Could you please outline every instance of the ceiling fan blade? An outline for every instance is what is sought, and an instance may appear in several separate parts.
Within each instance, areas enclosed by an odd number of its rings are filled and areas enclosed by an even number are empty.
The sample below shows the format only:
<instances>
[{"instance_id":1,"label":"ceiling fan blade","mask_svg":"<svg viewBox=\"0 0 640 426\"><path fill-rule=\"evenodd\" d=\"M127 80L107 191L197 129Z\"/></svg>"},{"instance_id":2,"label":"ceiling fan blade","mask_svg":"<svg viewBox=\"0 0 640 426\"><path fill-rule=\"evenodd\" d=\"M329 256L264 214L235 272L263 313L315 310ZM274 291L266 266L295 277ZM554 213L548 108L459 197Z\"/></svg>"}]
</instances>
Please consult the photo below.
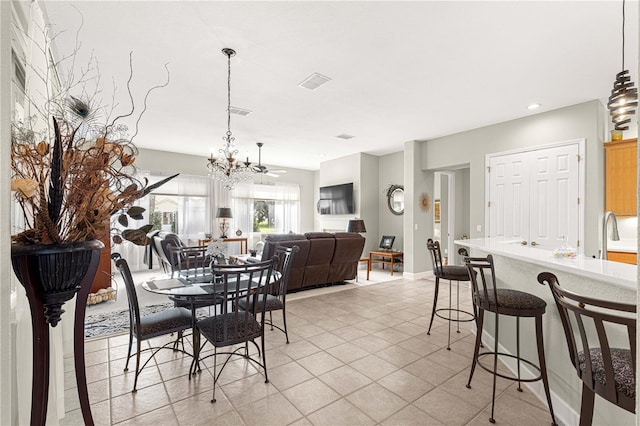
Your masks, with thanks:
<instances>
[{"instance_id":1,"label":"ceiling fan blade","mask_svg":"<svg viewBox=\"0 0 640 426\"><path fill-rule=\"evenodd\" d=\"M270 168L269 172L281 174L286 174L287 172L287 171L283 169L279 169L271 170Z\"/></svg>"},{"instance_id":2,"label":"ceiling fan blade","mask_svg":"<svg viewBox=\"0 0 640 426\"><path fill-rule=\"evenodd\" d=\"M264 174L271 177L277 177L275 178L279 177L279 175L274 173L270 171L268 171Z\"/></svg>"}]
</instances>

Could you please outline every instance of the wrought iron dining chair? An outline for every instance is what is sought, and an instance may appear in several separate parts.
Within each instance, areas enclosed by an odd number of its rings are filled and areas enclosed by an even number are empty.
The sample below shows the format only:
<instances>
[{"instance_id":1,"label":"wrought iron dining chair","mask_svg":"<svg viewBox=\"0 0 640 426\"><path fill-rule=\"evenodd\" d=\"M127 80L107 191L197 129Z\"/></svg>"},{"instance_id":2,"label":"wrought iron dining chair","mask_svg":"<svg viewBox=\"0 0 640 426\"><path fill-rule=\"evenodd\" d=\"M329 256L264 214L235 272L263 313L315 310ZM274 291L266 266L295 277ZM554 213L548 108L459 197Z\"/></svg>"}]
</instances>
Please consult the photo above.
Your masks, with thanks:
<instances>
[{"instance_id":1,"label":"wrought iron dining chair","mask_svg":"<svg viewBox=\"0 0 640 426\"><path fill-rule=\"evenodd\" d=\"M258 306L258 311L263 310L264 303L264 311L269 313L269 318L264 321L264 325L270 325L272 331L275 327L284 333L286 338L286 343L289 344L286 317L286 297L289 274L294 256L301 248L295 245L289 248L277 244L275 251L275 255L278 259L275 269L281 275L277 281L270 285L268 291L259 298L258 302L260 306ZM272 312L278 310L282 311L283 323L283 328L273 323ZM244 299L239 301L240 307L246 310L246 302ZM248 309L253 309L250 305Z\"/></svg>"},{"instance_id":2,"label":"wrought iron dining chair","mask_svg":"<svg viewBox=\"0 0 640 426\"><path fill-rule=\"evenodd\" d=\"M580 419L580 426L592 424L595 394L631 413L635 413L636 341L636 305L602 300L576 294L560 287L557 277L548 271L538 274L538 282L550 287L559 312L568 346L570 360L583 383L581 400ZM625 347L610 347L611 342L618 346Z\"/></svg>"},{"instance_id":3,"label":"wrought iron dining chair","mask_svg":"<svg viewBox=\"0 0 640 426\"><path fill-rule=\"evenodd\" d=\"M241 356L263 369L266 383L268 382L264 337L264 321L266 304L258 302L265 294L271 281L272 273L278 261L278 257L274 256L271 260L257 263L250 263L242 265L224 265L212 264L212 273L217 277L216 282L212 284L212 293L226 301L215 309L210 317L196 322L197 331L214 347L213 353L199 360L199 354L206 342L201 345L193 345L196 349L195 360L199 361L214 356L214 369L213 373L214 381L212 403L216 402L215 393L217 383L224 368L234 355ZM254 344L258 352L258 360L249 353L249 341ZM219 371L217 371L218 363L218 355L228 355ZM258 338L262 339L260 347L254 340ZM229 348L228 351L220 352L219 348ZM242 309L240 304L249 308ZM199 337L194 340L199 341Z\"/></svg>"},{"instance_id":4,"label":"wrought iron dining chair","mask_svg":"<svg viewBox=\"0 0 640 426\"><path fill-rule=\"evenodd\" d=\"M141 372L160 349L171 348L175 351L191 356L184 348L180 349L177 344L182 340L182 331L193 328L192 312L184 308L170 308L166 310L143 316L141 315L135 287L128 263L117 252L111 255L122 276L127 293L130 325L129 332L129 346L124 371L128 371L129 362L132 355L133 338L136 338L136 367L134 383L132 393L137 392L137 381ZM143 341L160 336L172 334L178 332L178 339L167 343L160 347L150 347L143 350L141 346ZM152 351L151 356L140 367L140 354L146 351Z\"/></svg>"}]
</instances>

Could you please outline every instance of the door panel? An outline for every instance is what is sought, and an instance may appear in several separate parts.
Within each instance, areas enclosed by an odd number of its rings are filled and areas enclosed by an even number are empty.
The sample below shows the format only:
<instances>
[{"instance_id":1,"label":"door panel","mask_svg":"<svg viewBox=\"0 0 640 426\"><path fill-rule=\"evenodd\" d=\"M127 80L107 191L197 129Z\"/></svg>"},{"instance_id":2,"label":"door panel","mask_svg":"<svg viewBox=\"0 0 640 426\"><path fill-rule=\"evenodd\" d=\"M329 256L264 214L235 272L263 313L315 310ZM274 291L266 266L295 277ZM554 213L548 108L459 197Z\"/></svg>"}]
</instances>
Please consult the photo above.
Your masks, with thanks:
<instances>
[{"instance_id":1,"label":"door panel","mask_svg":"<svg viewBox=\"0 0 640 426\"><path fill-rule=\"evenodd\" d=\"M535 168L532 172L532 186L537 189L532 192L531 202L537 208L533 211L537 216L536 220L531 220L530 240L544 248L553 249L559 247L566 239L568 244L573 247L577 247L579 232L579 221L578 198L579 193L578 176L578 146L575 144L533 151L529 154L534 158Z\"/></svg>"},{"instance_id":2,"label":"door panel","mask_svg":"<svg viewBox=\"0 0 640 426\"><path fill-rule=\"evenodd\" d=\"M501 236L508 238L520 239L528 234L529 222L529 195L528 162L526 157L519 154L512 154L491 158L489 177L491 189L489 201L490 223L490 236Z\"/></svg>"},{"instance_id":3,"label":"door panel","mask_svg":"<svg viewBox=\"0 0 640 426\"><path fill-rule=\"evenodd\" d=\"M571 246L577 247L578 243L580 220L578 200L579 195L578 144L566 145L512 154L499 155L489 158L489 164L489 236L501 236L511 239L520 239L541 247L551 249L558 247L566 239Z\"/></svg>"}]
</instances>

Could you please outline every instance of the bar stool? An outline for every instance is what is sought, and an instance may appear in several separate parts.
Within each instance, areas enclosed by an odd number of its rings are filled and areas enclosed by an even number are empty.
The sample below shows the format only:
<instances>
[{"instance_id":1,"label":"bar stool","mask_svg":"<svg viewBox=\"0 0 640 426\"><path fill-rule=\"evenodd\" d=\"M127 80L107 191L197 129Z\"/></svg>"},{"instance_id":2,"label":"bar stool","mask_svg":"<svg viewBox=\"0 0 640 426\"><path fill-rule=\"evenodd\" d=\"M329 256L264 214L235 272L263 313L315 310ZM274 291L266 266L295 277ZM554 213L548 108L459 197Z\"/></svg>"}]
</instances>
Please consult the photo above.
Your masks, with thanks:
<instances>
[{"instance_id":1,"label":"bar stool","mask_svg":"<svg viewBox=\"0 0 640 426\"><path fill-rule=\"evenodd\" d=\"M427 247L431 255L433 266L433 272L436 278L434 299L432 313L427 334L430 335L430 331L433 323L434 317L437 316L448 321L448 337L447 350L450 350L451 332L451 323L455 322L457 326L457 333L460 333L459 323L474 321L476 316L472 313L459 309L459 281L470 281L469 274L467 268L463 266L443 265L439 242L428 238ZM437 303L439 291L439 283L440 279L444 279L449 280L449 307L437 309ZM452 285L451 281L456 281L456 292L457 298L455 309L452 305ZM464 318L459 318L461 313ZM455 318L452 316L455 311Z\"/></svg>"},{"instance_id":2,"label":"bar stool","mask_svg":"<svg viewBox=\"0 0 640 426\"><path fill-rule=\"evenodd\" d=\"M546 308L546 302L537 296L517 290L497 288L493 259L489 254L486 258L475 258L465 257L465 264L472 282L472 293L478 313L477 318L477 332L473 359L468 382L466 387L471 389L471 383L476 365L493 374L492 404L490 422L495 424L494 412L496 389L496 380L498 376L509 380L518 381L518 391L522 392L521 382L531 382L542 380L552 420L552 425L556 425L550 393L546 368L543 339L542 318ZM539 365L536 365L520 356L520 318L535 318L536 336ZM516 355L498 351L499 339L499 319L501 315L516 317ZM494 350L479 353L481 342L484 315L485 311L493 312L495 316L495 325ZM517 377L504 375L498 372L497 368L498 356L513 358L517 361ZM522 362L538 371L539 375L533 378L521 379L520 368ZM479 362L483 356L493 356L493 367L488 367Z\"/></svg>"}]
</instances>

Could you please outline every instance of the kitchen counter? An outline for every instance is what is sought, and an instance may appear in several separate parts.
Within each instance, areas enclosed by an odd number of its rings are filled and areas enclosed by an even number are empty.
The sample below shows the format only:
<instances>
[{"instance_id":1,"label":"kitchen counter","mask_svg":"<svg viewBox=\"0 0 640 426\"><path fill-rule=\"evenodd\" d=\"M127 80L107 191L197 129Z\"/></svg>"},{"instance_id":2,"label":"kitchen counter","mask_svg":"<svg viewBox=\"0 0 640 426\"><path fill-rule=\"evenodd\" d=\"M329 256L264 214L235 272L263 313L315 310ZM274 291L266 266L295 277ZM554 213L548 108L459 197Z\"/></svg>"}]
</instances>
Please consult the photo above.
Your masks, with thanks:
<instances>
[{"instance_id":1,"label":"kitchen counter","mask_svg":"<svg viewBox=\"0 0 640 426\"><path fill-rule=\"evenodd\" d=\"M491 238L480 238L454 241L458 245L478 249L492 254L496 254L541 266L592 279L601 280L625 286L635 290L637 286L637 266L579 255L574 258L563 258L555 257L551 251L533 247L520 245L520 240L509 240L497 237ZM610 242L609 251L623 251L614 248L613 243L617 242ZM619 246L630 248L628 242L626 246Z\"/></svg>"},{"instance_id":2,"label":"kitchen counter","mask_svg":"<svg viewBox=\"0 0 640 426\"><path fill-rule=\"evenodd\" d=\"M542 298L548 304L543 319L543 329L547 368L554 409L561 424L578 425L582 383L569 359L567 344L560 318L550 289L537 282L538 273L546 271L555 274L561 286L573 292L606 300L630 303L636 303L637 281L637 266L633 265L581 256L574 258L556 258L552 251L520 245L518 241L495 237L454 241L456 245L467 247L472 257L485 257L489 254L493 255L498 287L524 291ZM616 419L616 424L635 424L635 416L611 404L601 402L597 396L593 424L610 424L610 419ZM532 321L521 321L520 353L527 359L537 363L537 354ZM500 317L500 339L501 351L516 354L515 319ZM484 342L493 348L494 332L491 319L485 317L483 335ZM542 401L546 400L540 382L535 382L528 387ZM610 335L612 342L625 340L627 335ZM515 364L505 358L506 365L515 372Z\"/></svg>"}]
</instances>

